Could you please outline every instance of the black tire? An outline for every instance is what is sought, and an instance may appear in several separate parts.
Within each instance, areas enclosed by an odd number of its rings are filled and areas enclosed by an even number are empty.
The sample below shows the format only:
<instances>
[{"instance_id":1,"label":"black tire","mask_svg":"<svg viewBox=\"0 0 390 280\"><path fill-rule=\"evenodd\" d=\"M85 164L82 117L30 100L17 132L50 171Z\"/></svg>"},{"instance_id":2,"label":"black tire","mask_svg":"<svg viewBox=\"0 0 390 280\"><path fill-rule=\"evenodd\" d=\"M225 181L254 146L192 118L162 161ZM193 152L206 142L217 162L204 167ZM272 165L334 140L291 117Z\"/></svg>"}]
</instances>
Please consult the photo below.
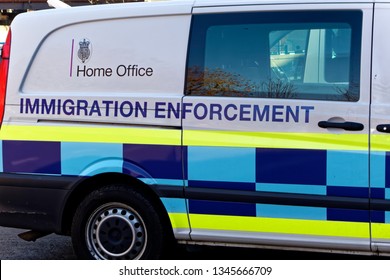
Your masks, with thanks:
<instances>
[{"instance_id":1,"label":"black tire","mask_svg":"<svg viewBox=\"0 0 390 280\"><path fill-rule=\"evenodd\" d=\"M123 260L134 259L156 259L160 258L163 252L164 242L164 228L160 218L150 201L142 194L131 189L124 185L108 185L92 192L84 199L77 209L72 224L71 233L73 246L76 256L81 259L119 259Z\"/></svg>"}]
</instances>

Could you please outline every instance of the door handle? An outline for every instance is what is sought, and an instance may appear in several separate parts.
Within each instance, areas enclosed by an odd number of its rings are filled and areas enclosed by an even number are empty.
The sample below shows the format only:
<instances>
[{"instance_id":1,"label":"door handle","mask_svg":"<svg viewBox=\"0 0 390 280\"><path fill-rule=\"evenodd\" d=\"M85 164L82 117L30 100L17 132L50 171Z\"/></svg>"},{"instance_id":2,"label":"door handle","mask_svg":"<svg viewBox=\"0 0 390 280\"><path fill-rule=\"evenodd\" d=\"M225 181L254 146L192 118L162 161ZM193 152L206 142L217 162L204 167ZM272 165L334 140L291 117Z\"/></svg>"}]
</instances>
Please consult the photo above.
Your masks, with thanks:
<instances>
[{"instance_id":1,"label":"door handle","mask_svg":"<svg viewBox=\"0 0 390 280\"><path fill-rule=\"evenodd\" d=\"M360 123L352 122L338 122L324 121L320 121L318 124L319 127L324 128L334 128L343 129L347 131L360 131L364 129L364 125Z\"/></svg>"},{"instance_id":2,"label":"door handle","mask_svg":"<svg viewBox=\"0 0 390 280\"><path fill-rule=\"evenodd\" d=\"M377 128L377 131L385 133L390 133L390 124L381 124L377 125L376 130Z\"/></svg>"}]
</instances>

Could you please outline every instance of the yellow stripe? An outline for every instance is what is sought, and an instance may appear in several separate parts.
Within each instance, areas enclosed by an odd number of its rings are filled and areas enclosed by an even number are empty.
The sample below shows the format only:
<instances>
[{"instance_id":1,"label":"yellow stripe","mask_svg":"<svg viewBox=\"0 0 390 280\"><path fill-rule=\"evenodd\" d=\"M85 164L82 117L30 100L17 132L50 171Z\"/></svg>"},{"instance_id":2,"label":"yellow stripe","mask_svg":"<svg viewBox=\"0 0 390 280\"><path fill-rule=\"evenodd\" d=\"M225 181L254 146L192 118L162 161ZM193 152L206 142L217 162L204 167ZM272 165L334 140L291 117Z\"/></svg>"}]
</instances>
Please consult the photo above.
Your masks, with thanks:
<instances>
[{"instance_id":1,"label":"yellow stripe","mask_svg":"<svg viewBox=\"0 0 390 280\"><path fill-rule=\"evenodd\" d=\"M296 234L322 236L362 238L370 238L369 224L367 223L332 221L304 220L266 218L253 217L231 216L220 216L196 214L190 214L191 224L193 229L223 230L234 231L260 232L273 233ZM376 223L371 223L372 239L390 240L390 224ZM169 215L173 228L189 229L188 216L184 213L170 213Z\"/></svg>"},{"instance_id":2,"label":"yellow stripe","mask_svg":"<svg viewBox=\"0 0 390 280\"><path fill-rule=\"evenodd\" d=\"M389 239L389 243L390 241L390 224L374 223L373 222L371 226L372 232L372 238L375 239Z\"/></svg>"},{"instance_id":3,"label":"yellow stripe","mask_svg":"<svg viewBox=\"0 0 390 280\"><path fill-rule=\"evenodd\" d=\"M290 133L268 132L243 132L221 131L208 131L186 130L184 132L184 145L193 146L214 146L237 147L252 147L275 148L288 148L311 149L334 150L355 150L368 151L368 135L364 134L331 134L309 133Z\"/></svg>"},{"instance_id":4,"label":"yellow stripe","mask_svg":"<svg viewBox=\"0 0 390 280\"><path fill-rule=\"evenodd\" d=\"M186 213L169 213L169 217L172 225L172 228L177 229L188 229L190 228L188 220L188 217Z\"/></svg>"},{"instance_id":5,"label":"yellow stripe","mask_svg":"<svg viewBox=\"0 0 390 280\"><path fill-rule=\"evenodd\" d=\"M109 127L53 126L41 126L37 125L27 126L3 125L0 130L0 139L5 140L57 141L66 142L84 142L107 143L121 143L144 144L175 145L181 145L181 134L180 130L147 128Z\"/></svg>"},{"instance_id":6,"label":"yellow stripe","mask_svg":"<svg viewBox=\"0 0 390 280\"><path fill-rule=\"evenodd\" d=\"M372 135L371 138L371 149L377 151L390 151L390 135Z\"/></svg>"},{"instance_id":7,"label":"yellow stripe","mask_svg":"<svg viewBox=\"0 0 390 280\"><path fill-rule=\"evenodd\" d=\"M194 229L222 230L233 231L261 232L272 233L297 234L323 236L345 237L364 238L370 238L369 223L329 221L307 220L283 219L253 217L231 216L201 215L202 214L190 214L191 226Z\"/></svg>"},{"instance_id":8,"label":"yellow stripe","mask_svg":"<svg viewBox=\"0 0 390 280\"><path fill-rule=\"evenodd\" d=\"M368 151L368 136L360 134L332 134L298 133L245 132L186 130L184 132L184 145L193 146L249 147L280 148L320 149L325 150L355 150ZM53 126L33 125L29 126L7 125L2 125L0 132L0 139L5 140L57 141L72 142L126 143L141 144L181 145L181 131L174 129L115 127L62 126ZM376 142L375 149L384 150L390 150L390 144L386 146L382 140L381 144ZM390 143L390 137L386 140Z\"/></svg>"}]
</instances>

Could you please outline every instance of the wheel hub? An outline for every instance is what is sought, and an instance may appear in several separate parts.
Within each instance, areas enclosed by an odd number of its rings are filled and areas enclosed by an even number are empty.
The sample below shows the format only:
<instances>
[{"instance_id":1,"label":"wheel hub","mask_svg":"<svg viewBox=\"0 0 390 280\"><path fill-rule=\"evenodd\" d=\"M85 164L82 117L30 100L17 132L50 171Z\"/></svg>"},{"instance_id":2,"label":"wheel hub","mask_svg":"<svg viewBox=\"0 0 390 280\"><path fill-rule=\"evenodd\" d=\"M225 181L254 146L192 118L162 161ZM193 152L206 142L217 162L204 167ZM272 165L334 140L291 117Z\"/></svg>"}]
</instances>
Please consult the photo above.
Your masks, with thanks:
<instances>
[{"instance_id":1,"label":"wheel hub","mask_svg":"<svg viewBox=\"0 0 390 280\"><path fill-rule=\"evenodd\" d=\"M134 242L134 236L132 227L126 219L118 215L112 215L102 220L97 229L97 240L106 251L115 254L122 254L126 252L131 246L132 242Z\"/></svg>"},{"instance_id":2,"label":"wheel hub","mask_svg":"<svg viewBox=\"0 0 390 280\"><path fill-rule=\"evenodd\" d=\"M88 223L88 230L89 234L87 239L91 252L99 259L136 259L140 257L146 246L146 233L144 225L142 221L134 210L124 205L107 205L97 210Z\"/></svg>"}]
</instances>

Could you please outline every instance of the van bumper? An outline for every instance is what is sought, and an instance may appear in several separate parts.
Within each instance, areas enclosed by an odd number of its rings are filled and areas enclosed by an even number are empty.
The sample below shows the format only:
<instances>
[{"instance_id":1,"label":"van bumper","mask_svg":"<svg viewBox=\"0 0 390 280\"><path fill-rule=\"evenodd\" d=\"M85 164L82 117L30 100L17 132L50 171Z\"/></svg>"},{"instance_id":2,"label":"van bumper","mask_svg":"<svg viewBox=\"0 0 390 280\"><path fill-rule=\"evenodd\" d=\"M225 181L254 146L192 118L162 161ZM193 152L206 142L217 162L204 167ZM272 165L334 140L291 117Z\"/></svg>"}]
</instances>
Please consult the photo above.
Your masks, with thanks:
<instances>
[{"instance_id":1,"label":"van bumper","mask_svg":"<svg viewBox=\"0 0 390 280\"><path fill-rule=\"evenodd\" d=\"M69 195L71 188L78 177L40 175L20 174L14 174L0 173L0 226L28 229L39 231L60 233L61 229L62 214L67 196Z\"/></svg>"}]
</instances>

